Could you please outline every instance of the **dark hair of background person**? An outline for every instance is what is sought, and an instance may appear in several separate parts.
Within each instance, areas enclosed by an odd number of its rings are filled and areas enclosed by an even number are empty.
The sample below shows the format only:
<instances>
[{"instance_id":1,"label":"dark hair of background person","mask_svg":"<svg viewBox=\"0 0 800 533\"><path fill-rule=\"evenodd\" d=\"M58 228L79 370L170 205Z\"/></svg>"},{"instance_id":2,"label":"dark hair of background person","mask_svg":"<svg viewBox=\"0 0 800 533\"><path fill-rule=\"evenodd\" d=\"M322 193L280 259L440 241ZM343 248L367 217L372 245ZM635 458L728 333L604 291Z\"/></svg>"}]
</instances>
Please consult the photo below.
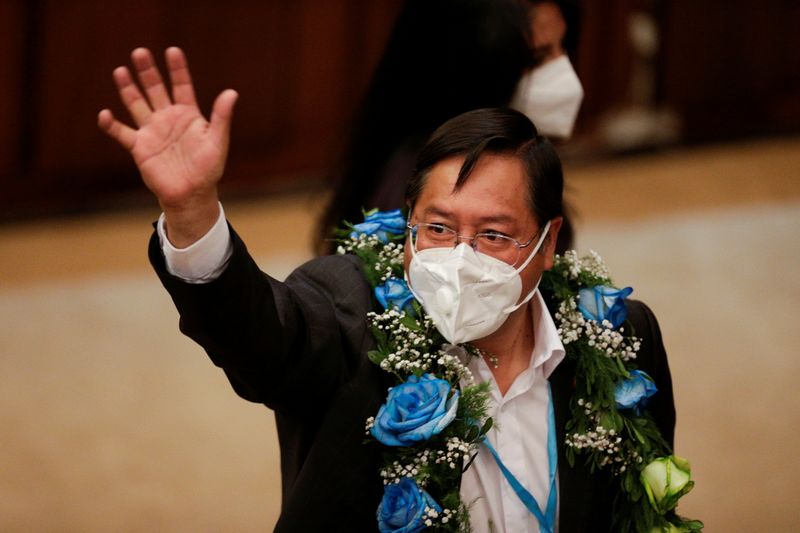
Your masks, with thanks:
<instances>
[{"instance_id":1,"label":"dark hair of background person","mask_svg":"<svg viewBox=\"0 0 800 533\"><path fill-rule=\"evenodd\" d=\"M523 73L536 64L531 45L529 10L536 2L525 0L407 0L400 12L352 125L342 157L331 180L334 184L333 194L318 223L315 239L316 253L333 253L336 244L331 240L331 230L344 220L355 223L362 219L362 210L376 207L383 210L398 208L419 150L437 126L464 112L481 108L507 106ZM568 26L565 44L576 39L574 31L577 10L558 2Z\"/></svg>"},{"instance_id":2,"label":"dark hair of background person","mask_svg":"<svg viewBox=\"0 0 800 533\"><path fill-rule=\"evenodd\" d=\"M503 155L517 158L523 163L528 181L528 195L531 211L540 226L552 219L563 214L563 175L560 160L551 142L546 138L539 135L533 123L523 113L505 108L490 108L470 111L451 119L437 129L420 151L415 169L408 182L405 198L412 209L422 191L430 169L443 160L456 156L465 156L455 187L458 191L468 179L479 158L484 154Z\"/></svg>"}]
</instances>

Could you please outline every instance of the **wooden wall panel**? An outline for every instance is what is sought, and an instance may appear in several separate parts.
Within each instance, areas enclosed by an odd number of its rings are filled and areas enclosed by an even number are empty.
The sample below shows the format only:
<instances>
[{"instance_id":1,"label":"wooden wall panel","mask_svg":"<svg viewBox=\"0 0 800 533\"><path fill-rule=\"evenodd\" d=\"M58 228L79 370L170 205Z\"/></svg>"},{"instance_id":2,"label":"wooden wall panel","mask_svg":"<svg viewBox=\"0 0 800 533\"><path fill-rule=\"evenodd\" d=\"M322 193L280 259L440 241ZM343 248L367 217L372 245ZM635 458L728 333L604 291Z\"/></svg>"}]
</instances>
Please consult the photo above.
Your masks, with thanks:
<instances>
[{"instance_id":1,"label":"wooden wall panel","mask_svg":"<svg viewBox=\"0 0 800 533\"><path fill-rule=\"evenodd\" d=\"M29 139L23 139L29 146L23 186L18 191L12 208L23 214L28 212L77 211L98 205L106 194L138 186L138 176L130 164L130 158L108 140L96 127L96 116L100 109L115 103L118 99L110 76L111 70L125 60L132 47L138 43L159 47L164 40L163 11L158 0L138 0L134 2L97 2L88 0L56 1L34 2L25 36L33 73L25 108L26 118L31 121ZM114 108L119 116L128 118L119 105Z\"/></svg>"},{"instance_id":2,"label":"wooden wall panel","mask_svg":"<svg viewBox=\"0 0 800 533\"><path fill-rule=\"evenodd\" d=\"M127 191L144 194L130 157L95 127L96 115L102 107L111 107L120 118L129 119L118 100L111 78L112 68L129 62L129 52L137 46L150 47L163 66L163 50L170 45L181 45L188 55L202 109L208 114L216 94L231 86L241 94L234 121L232 151L224 186L233 189L240 187L266 188L291 185L297 176L320 176L329 162L332 149L367 82L396 14L399 2L292 0L187 1L135 0L129 2L22 0L0 3L0 24L4 75L1 111L9 117L1 130L0 175L4 207L1 218L11 218L29 213L87 209ZM16 110L26 118L25 128L13 128ZM23 23L13 13L21 10Z\"/></svg>"},{"instance_id":3,"label":"wooden wall panel","mask_svg":"<svg viewBox=\"0 0 800 533\"><path fill-rule=\"evenodd\" d=\"M10 1L0 2L0 180L5 181L11 180L13 175L18 175L20 167L20 145L21 109L20 105L22 82L23 19L24 15L22 0ZM7 188L0 188L0 202L3 198Z\"/></svg>"},{"instance_id":4,"label":"wooden wall panel","mask_svg":"<svg viewBox=\"0 0 800 533\"><path fill-rule=\"evenodd\" d=\"M192 12L195 20L191 24L180 23L170 32L172 43L181 46L188 55L201 106L206 114L210 111L214 98L225 88L235 88L240 94L235 113L229 171L225 179L226 184L263 179L277 170L292 172L290 157L288 170L285 163L279 160L285 152L286 145L292 142L293 117L290 111L297 96L296 88L298 65L293 43L296 39L296 21L291 19L290 1L258 2L231 2L222 9L209 2L194 5ZM174 7L168 17L178 22L186 15Z\"/></svg>"},{"instance_id":5,"label":"wooden wall panel","mask_svg":"<svg viewBox=\"0 0 800 533\"><path fill-rule=\"evenodd\" d=\"M135 196L148 197L127 154L95 128L98 110L109 106L121 117L125 117L110 76L113 68L128 61L130 51L137 46L151 47L161 64L165 47L179 44L188 54L202 110L208 113L216 94L231 86L241 94L234 121L232 150L223 186L230 191L278 189L323 177L383 48L394 19L402 4L399 0L192 0L130 0L125 2L94 0L3 0L0 7L0 219L93 208ZM699 141L800 130L800 4L789 0L766 0L757 4L742 0L675 1L609 0L583 3L583 18L577 65L586 93L577 133L590 132L605 114L630 103L631 54L627 26L631 11L644 8L655 14L663 39L657 71L658 104L678 110L684 121L686 140Z\"/></svg>"},{"instance_id":6,"label":"wooden wall panel","mask_svg":"<svg viewBox=\"0 0 800 533\"><path fill-rule=\"evenodd\" d=\"M684 123L684 133L688 141L714 140L752 135L797 132L800 125L800 40L797 29L800 25L800 4L790 0L773 0L762 2L752 2L741 0L710 0L703 2L686 1L665 3L663 26L665 37L660 83L660 99L678 110Z\"/></svg>"},{"instance_id":7,"label":"wooden wall panel","mask_svg":"<svg viewBox=\"0 0 800 533\"><path fill-rule=\"evenodd\" d=\"M628 17L635 4L635 0L604 0L600 2L585 1L582 3L581 32L578 44L577 62L575 66L584 87L584 98L581 108L578 125L581 132L595 128L595 120L611 110L624 106L629 100L629 81L631 70L632 55L628 40Z\"/></svg>"}]
</instances>

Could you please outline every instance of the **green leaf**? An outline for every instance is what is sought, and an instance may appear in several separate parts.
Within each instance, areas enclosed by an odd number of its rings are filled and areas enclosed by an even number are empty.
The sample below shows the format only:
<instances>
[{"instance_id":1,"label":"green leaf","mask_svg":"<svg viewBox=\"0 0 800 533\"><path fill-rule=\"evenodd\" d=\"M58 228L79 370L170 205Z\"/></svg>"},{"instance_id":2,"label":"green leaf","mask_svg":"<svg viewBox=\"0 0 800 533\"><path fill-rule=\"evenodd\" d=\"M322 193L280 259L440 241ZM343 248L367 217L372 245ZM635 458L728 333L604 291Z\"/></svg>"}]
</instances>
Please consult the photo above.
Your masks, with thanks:
<instances>
[{"instance_id":1,"label":"green leaf","mask_svg":"<svg viewBox=\"0 0 800 533\"><path fill-rule=\"evenodd\" d=\"M413 331L421 332L423 329L418 322L417 319L407 314L399 321L403 325Z\"/></svg>"},{"instance_id":2,"label":"green leaf","mask_svg":"<svg viewBox=\"0 0 800 533\"><path fill-rule=\"evenodd\" d=\"M486 435L493 425L493 419L489 416L484 423L480 431L480 436Z\"/></svg>"},{"instance_id":3,"label":"green leaf","mask_svg":"<svg viewBox=\"0 0 800 533\"><path fill-rule=\"evenodd\" d=\"M368 353L368 357L371 362L377 365L380 365L382 361L386 359L387 355L377 350L370 350Z\"/></svg>"},{"instance_id":4,"label":"green leaf","mask_svg":"<svg viewBox=\"0 0 800 533\"><path fill-rule=\"evenodd\" d=\"M623 477L622 485L626 492L630 493L633 489L633 483L631 477L631 476L626 474Z\"/></svg>"}]
</instances>

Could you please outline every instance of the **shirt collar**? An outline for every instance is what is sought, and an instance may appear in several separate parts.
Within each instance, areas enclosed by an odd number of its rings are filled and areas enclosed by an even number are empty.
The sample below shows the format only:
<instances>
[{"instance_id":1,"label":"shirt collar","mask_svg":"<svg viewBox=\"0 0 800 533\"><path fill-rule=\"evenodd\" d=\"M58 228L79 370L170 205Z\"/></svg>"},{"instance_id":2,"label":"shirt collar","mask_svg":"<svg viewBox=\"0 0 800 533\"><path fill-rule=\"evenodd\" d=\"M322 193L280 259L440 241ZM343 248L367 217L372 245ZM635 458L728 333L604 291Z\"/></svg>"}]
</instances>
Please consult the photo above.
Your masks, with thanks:
<instances>
[{"instance_id":1,"label":"shirt collar","mask_svg":"<svg viewBox=\"0 0 800 533\"><path fill-rule=\"evenodd\" d=\"M564 358L566 354L564 347L552 318L539 291L531 299L533 327L535 334L535 343L531 358L530 368L534 369L542 365L544 377L548 378Z\"/></svg>"}]
</instances>

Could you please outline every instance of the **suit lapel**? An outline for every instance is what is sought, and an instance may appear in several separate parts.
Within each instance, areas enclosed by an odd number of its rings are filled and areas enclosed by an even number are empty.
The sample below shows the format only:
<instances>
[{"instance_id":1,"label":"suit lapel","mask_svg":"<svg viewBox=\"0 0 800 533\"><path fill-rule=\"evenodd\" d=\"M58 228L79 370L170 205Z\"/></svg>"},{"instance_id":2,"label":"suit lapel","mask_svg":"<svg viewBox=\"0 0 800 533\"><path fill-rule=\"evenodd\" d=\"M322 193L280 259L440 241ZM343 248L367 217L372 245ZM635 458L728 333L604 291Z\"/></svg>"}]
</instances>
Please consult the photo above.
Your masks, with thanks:
<instances>
[{"instance_id":1,"label":"suit lapel","mask_svg":"<svg viewBox=\"0 0 800 533\"><path fill-rule=\"evenodd\" d=\"M564 359L550 377L550 381L553 397L557 438L558 462L558 478L560 523L578 511L576 504L580 499L581 485L574 474L574 470L567 463L565 439L566 435L566 424L570 417L569 403L574 391L574 362Z\"/></svg>"}]
</instances>

